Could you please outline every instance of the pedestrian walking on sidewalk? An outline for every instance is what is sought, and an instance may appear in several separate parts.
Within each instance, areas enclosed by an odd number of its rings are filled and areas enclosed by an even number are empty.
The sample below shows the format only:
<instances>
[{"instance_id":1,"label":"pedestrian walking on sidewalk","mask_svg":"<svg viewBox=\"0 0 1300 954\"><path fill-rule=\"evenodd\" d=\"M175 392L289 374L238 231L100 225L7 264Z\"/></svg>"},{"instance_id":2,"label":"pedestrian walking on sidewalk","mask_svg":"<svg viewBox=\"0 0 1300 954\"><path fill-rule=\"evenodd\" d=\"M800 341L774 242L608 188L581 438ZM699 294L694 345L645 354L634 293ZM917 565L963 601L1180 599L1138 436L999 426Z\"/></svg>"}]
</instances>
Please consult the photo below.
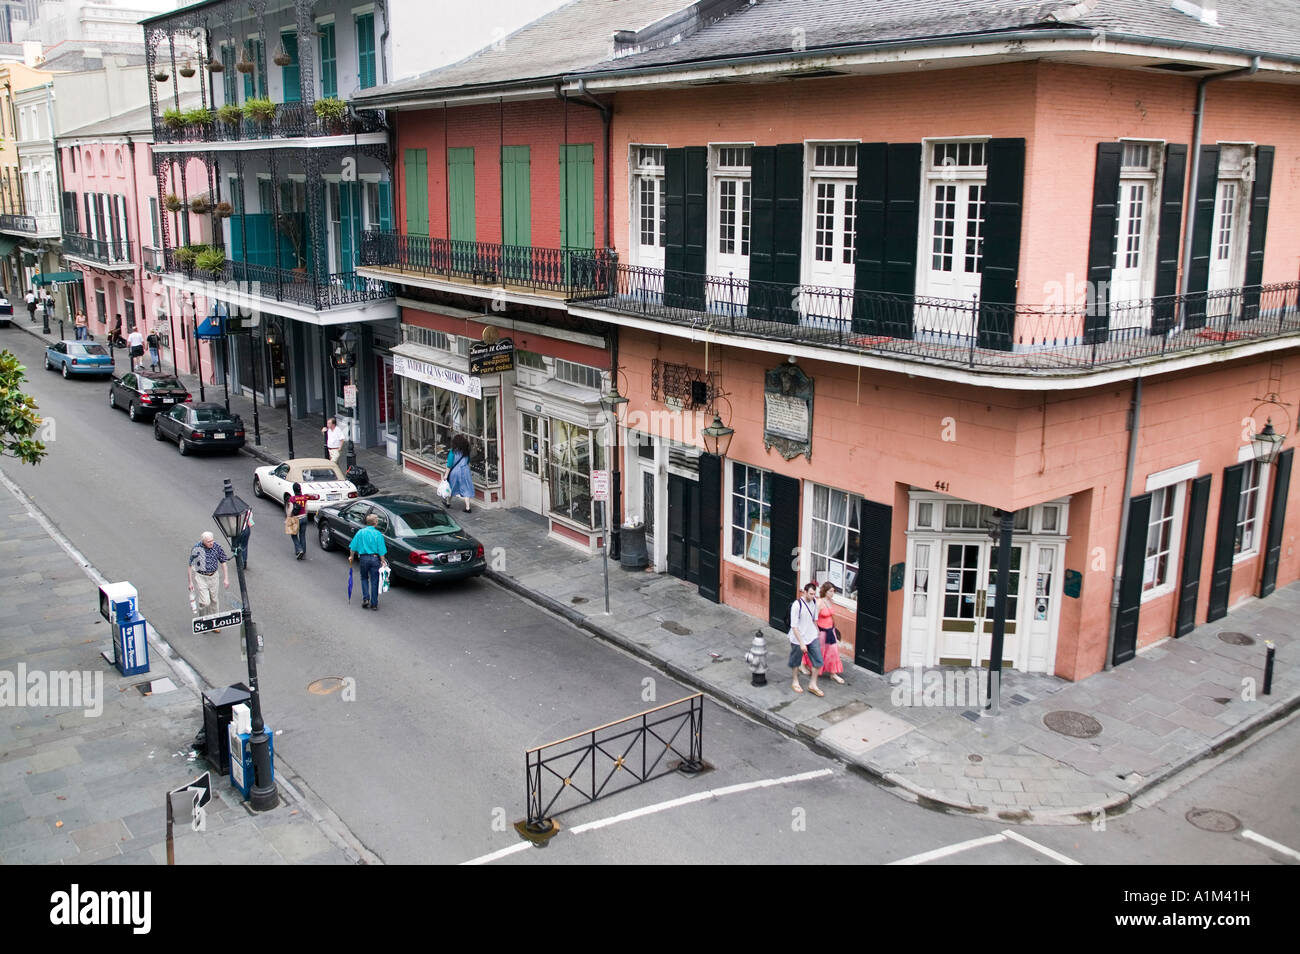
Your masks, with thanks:
<instances>
[{"instance_id":1,"label":"pedestrian walking on sidewalk","mask_svg":"<svg viewBox=\"0 0 1300 954\"><path fill-rule=\"evenodd\" d=\"M470 448L468 440L463 434L456 434L452 439L447 461L448 472L446 480L450 491L444 498L445 505L450 507L453 498L458 496L462 498L465 513L471 512L470 500L474 497L474 487L469 465Z\"/></svg>"},{"instance_id":2,"label":"pedestrian walking on sidewalk","mask_svg":"<svg viewBox=\"0 0 1300 954\"><path fill-rule=\"evenodd\" d=\"M86 316L84 312L78 311L75 318L75 336L76 340L86 340L88 332L88 325Z\"/></svg>"},{"instance_id":3,"label":"pedestrian walking on sidewalk","mask_svg":"<svg viewBox=\"0 0 1300 954\"><path fill-rule=\"evenodd\" d=\"M819 632L819 645L823 658L820 675L829 675L834 682L843 685L845 681L840 674L843 670L842 660L839 654L837 630L835 626L832 598L837 589L833 583L827 581L822 584L818 593L817 606L817 625ZM806 674L810 672L810 660L806 652L803 657L800 671Z\"/></svg>"},{"instance_id":4,"label":"pedestrian walking on sidewalk","mask_svg":"<svg viewBox=\"0 0 1300 954\"><path fill-rule=\"evenodd\" d=\"M129 353L131 369L134 371L137 367L136 360L144 356L144 338L138 328L132 330L128 337Z\"/></svg>"},{"instance_id":5,"label":"pedestrian walking on sidewalk","mask_svg":"<svg viewBox=\"0 0 1300 954\"><path fill-rule=\"evenodd\" d=\"M216 543L214 533L204 531L200 540L191 550L189 562L189 590L195 592L197 597L197 612L202 615L219 612L219 592L216 581L218 568L222 571L224 587L229 588L228 556L220 545Z\"/></svg>"},{"instance_id":6,"label":"pedestrian walking on sidewalk","mask_svg":"<svg viewBox=\"0 0 1300 954\"><path fill-rule=\"evenodd\" d=\"M349 564L351 568L354 556L358 558L360 569L362 597L362 608L378 609L379 585L379 566L387 566L386 553L386 541L377 528L378 516L372 513L366 517L366 526L355 535L350 543Z\"/></svg>"},{"instance_id":7,"label":"pedestrian walking on sidewalk","mask_svg":"<svg viewBox=\"0 0 1300 954\"><path fill-rule=\"evenodd\" d=\"M331 462L337 463L339 458L344 438L342 429L338 425L336 418L330 417L327 422L327 426L321 429L325 437L327 453Z\"/></svg>"},{"instance_id":8,"label":"pedestrian walking on sidewalk","mask_svg":"<svg viewBox=\"0 0 1300 954\"><path fill-rule=\"evenodd\" d=\"M38 299L34 287L28 293L25 300L27 309L29 313L29 320L34 323L35 321L35 314L38 302Z\"/></svg>"},{"instance_id":9,"label":"pedestrian walking on sidewalk","mask_svg":"<svg viewBox=\"0 0 1300 954\"><path fill-rule=\"evenodd\" d=\"M796 600L791 605L789 614L790 628L788 635L791 644L788 665L792 672L792 689L797 693L803 693L799 680L799 669L805 650L813 666L808 691L820 697L825 695L818 685L818 676L823 663L819 642L819 633L817 625L817 586L811 581L806 584Z\"/></svg>"},{"instance_id":10,"label":"pedestrian walking on sidewalk","mask_svg":"<svg viewBox=\"0 0 1300 954\"><path fill-rule=\"evenodd\" d=\"M286 515L285 528L286 534L291 535L297 560L303 560L305 555L305 542L309 516L307 506L308 498L303 492L300 483L294 483L292 487L292 493L286 504Z\"/></svg>"},{"instance_id":11,"label":"pedestrian walking on sidewalk","mask_svg":"<svg viewBox=\"0 0 1300 954\"><path fill-rule=\"evenodd\" d=\"M54 317L55 307L55 302L48 289L44 294L41 304L43 311L44 318L51 319Z\"/></svg>"},{"instance_id":12,"label":"pedestrian walking on sidewalk","mask_svg":"<svg viewBox=\"0 0 1300 954\"><path fill-rule=\"evenodd\" d=\"M151 331L147 338L147 344L150 356L150 367L152 371L160 371L161 369L159 350L160 343L160 339L156 331Z\"/></svg>"}]
</instances>

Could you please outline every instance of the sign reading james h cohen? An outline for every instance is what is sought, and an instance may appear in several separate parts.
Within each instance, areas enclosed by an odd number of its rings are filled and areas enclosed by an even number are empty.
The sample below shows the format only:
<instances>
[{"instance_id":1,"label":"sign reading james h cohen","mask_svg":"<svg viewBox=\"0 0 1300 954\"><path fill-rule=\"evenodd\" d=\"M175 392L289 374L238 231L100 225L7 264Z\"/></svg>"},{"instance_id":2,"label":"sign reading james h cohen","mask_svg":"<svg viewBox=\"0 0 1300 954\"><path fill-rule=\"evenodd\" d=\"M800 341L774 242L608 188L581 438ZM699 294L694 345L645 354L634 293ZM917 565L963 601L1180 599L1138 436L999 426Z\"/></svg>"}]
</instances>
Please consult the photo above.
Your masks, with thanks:
<instances>
[{"instance_id":1,"label":"sign reading james h cohen","mask_svg":"<svg viewBox=\"0 0 1300 954\"><path fill-rule=\"evenodd\" d=\"M767 448L775 447L787 461L802 453L811 460L811 447L814 383L797 365L783 364L765 373L764 410L764 443Z\"/></svg>"}]
</instances>

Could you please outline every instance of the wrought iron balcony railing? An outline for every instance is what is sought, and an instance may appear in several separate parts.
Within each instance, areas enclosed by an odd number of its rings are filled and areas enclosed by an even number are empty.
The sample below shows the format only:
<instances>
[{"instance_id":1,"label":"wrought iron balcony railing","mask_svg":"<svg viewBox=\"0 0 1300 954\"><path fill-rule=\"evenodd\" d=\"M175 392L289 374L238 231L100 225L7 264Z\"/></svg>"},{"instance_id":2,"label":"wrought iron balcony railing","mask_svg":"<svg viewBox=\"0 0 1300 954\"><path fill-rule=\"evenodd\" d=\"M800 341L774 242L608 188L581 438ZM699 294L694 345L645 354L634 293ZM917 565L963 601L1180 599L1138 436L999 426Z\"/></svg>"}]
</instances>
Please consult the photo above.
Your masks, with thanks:
<instances>
[{"instance_id":1,"label":"wrought iron balcony railing","mask_svg":"<svg viewBox=\"0 0 1300 954\"><path fill-rule=\"evenodd\" d=\"M310 104L300 103L277 103L273 118L262 120L244 116L232 124L221 120L213 110L212 122L168 125L160 115L153 118L156 141L168 143L250 141L283 138L304 138L384 132L387 127L385 112L376 110L357 110L337 120L325 120L318 117Z\"/></svg>"},{"instance_id":2,"label":"wrought iron balcony railing","mask_svg":"<svg viewBox=\"0 0 1300 954\"><path fill-rule=\"evenodd\" d=\"M62 239L63 248L67 255L96 262L105 265L125 265L133 263L131 244L125 240L104 240L96 239L77 233L65 233Z\"/></svg>"},{"instance_id":3,"label":"wrought iron balcony railing","mask_svg":"<svg viewBox=\"0 0 1300 954\"><path fill-rule=\"evenodd\" d=\"M586 307L730 334L860 351L989 370L1063 373L1228 346L1233 342L1300 334L1300 282L1244 287L1191 295L1052 308L1026 305L969 302L826 287L759 282L612 264L591 284L607 291L577 295Z\"/></svg>"},{"instance_id":4,"label":"wrought iron balcony railing","mask_svg":"<svg viewBox=\"0 0 1300 954\"><path fill-rule=\"evenodd\" d=\"M461 241L381 231L368 231L363 234L360 262L363 266L392 269L403 273L497 286L507 286L560 293L567 297L610 294L613 289L605 284L614 278L618 252L610 249L547 248Z\"/></svg>"},{"instance_id":5,"label":"wrought iron balcony railing","mask_svg":"<svg viewBox=\"0 0 1300 954\"><path fill-rule=\"evenodd\" d=\"M163 249L152 247L144 247L142 250L142 263L146 270L157 273L164 271L166 266L166 257Z\"/></svg>"},{"instance_id":6,"label":"wrought iron balcony railing","mask_svg":"<svg viewBox=\"0 0 1300 954\"><path fill-rule=\"evenodd\" d=\"M35 234L37 230L37 221L35 216L4 213L0 215L0 231L17 232L27 234Z\"/></svg>"},{"instance_id":7,"label":"wrought iron balcony railing","mask_svg":"<svg viewBox=\"0 0 1300 954\"><path fill-rule=\"evenodd\" d=\"M306 270L290 269L227 260L219 271L206 270L177 261L173 249L165 252L167 270L184 275L187 279L227 286L231 296L269 299L321 310L393 297L389 282L361 277L354 272L331 273L318 275Z\"/></svg>"}]
</instances>

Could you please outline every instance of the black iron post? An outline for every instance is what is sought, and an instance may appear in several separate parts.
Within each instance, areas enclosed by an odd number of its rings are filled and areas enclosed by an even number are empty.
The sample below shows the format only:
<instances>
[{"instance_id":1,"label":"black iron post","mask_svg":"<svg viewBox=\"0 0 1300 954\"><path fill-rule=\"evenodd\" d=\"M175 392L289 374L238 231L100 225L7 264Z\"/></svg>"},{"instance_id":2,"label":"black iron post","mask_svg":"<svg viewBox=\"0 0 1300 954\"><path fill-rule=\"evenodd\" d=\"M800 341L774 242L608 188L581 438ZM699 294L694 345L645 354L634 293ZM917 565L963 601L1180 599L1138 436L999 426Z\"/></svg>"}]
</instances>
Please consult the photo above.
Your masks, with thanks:
<instances>
[{"instance_id":1,"label":"black iron post","mask_svg":"<svg viewBox=\"0 0 1300 954\"><path fill-rule=\"evenodd\" d=\"M255 445L260 445L260 425L258 413L258 391L259 387L258 364L266 352L264 338L256 353L250 347L250 354L253 354L253 370L253 410L255 437ZM250 344L255 338L250 330Z\"/></svg>"},{"instance_id":2,"label":"black iron post","mask_svg":"<svg viewBox=\"0 0 1300 954\"><path fill-rule=\"evenodd\" d=\"M202 369L202 358L201 351L202 343L197 334L198 327L197 316L197 311L193 311L194 335L194 340L196 352L196 362L200 393L200 402L206 401Z\"/></svg>"},{"instance_id":3,"label":"black iron post","mask_svg":"<svg viewBox=\"0 0 1300 954\"><path fill-rule=\"evenodd\" d=\"M1264 679L1262 695L1271 695L1271 689L1274 667L1275 648L1274 644L1271 640L1265 642L1266 652Z\"/></svg>"},{"instance_id":4,"label":"black iron post","mask_svg":"<svg viewBox=\"0 0 1300 954\"><path fill-rule=\"evenodd\" d=\"M988 681L988 702L986 706L994 715L999 714L1000 694L1000 682L1006 622L1014 512L1003 511L1000 516L999 527L997 571L994 610L994 622L991 645ZM976 632L977 646L980 635Z\"/></svg>"},{"instance_id":5,"label":"black iron post","mask_svg":"<svg viewBox=\"0 0 1300 954\"><path fill-rule=\"evenodd\" d=\"M224 352L224 372L223 376L224 382L224 391L225 409L228 417L230 414L230 405L229 386L231 374L230 349L230 335L223 326L223 332L222 337Z\"/></svg>"},{"instance_id":6,"label":"black iron post","mask_svg":"<svg viewBox=\"0 0 1300 954\"><path fill-rule=\"evenodd\" d=\"M282 323L281 340L282 362L285 373L285 394L286 424L289 460L294 459L293 428L291 407L292 403L291 374L291 355L289 351L289 340L290 330L287 320Z\"/></svg>"},{"instance_id":7,"label":"black iron post","mask_svg":"<svg viewBox=\"0 0 1300 954\"><path fill-rule=\"evenodd\" d=\"M48 335L51 333L50 320L50 310L46 304L47 300L52 302L52 298L47 290L46 295L47 297L41 300L40 304L42 313L43 327L43 334Z\"/></svg>"},{"instance_id":8,"label":"black iron post","mask_svg":"<svg viewBox=\"0 0 1300 954\"><path fill-rule=\"evenodd\" d=\"M232 548L237 552L235 561L240 590L248 669L248 683L250 695L251 721L250 745L254 764L254 783L251 788L249 801L252 809L259 812L274 809L278 804L278 794L272 780L269 740L263 720L256 664L258 645L257 631L247 593L245 575L239 552L241 548L231 540ZM233 495L231 478L224 478L225 503L246 510L248 505Z\"/></svg>"},{"instance_id":9,"label":"black iron post","mask_svg":"<svg viewBox=\"0 0 1300 954\"><path fill-rule=\"evenodd\" d=\"M179 374L176 357L177 351L177 340L175 332L175 323L171 308L169 306L168 311L169 333L169 345L173 362L173 372L175 376Z\"/></svg>"}]
</instances>

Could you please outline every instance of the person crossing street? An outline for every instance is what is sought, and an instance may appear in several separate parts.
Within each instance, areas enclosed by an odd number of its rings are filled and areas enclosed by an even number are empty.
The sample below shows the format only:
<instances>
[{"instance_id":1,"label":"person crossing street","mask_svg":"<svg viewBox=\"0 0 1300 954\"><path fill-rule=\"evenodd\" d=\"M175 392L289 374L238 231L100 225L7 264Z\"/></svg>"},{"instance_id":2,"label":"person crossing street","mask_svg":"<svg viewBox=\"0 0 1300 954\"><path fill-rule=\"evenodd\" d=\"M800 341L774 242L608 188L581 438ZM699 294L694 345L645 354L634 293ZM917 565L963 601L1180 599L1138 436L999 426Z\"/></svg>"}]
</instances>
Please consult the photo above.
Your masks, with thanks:
<instances>
[{"instance_id":1,"label":"person crossing street","mask_svg":"<svg viewBox=\"0 0 1300 954\"><path fill-rule=\"evenodd\" d=\"M230 583L227 562L229 558L222 547L216 543L213 532L204 532L199 542L191 548L188 570L190 591L195 592L197 599L197 614L202 615L219 613L219 592L216 581L218 568L222 571L224 587L228 590Z\"/></svg>"},{"instance_id":2,"label":"person crossing street","mask_svg":"<svg viewBox=\"0 0 1300 954\"><path fill-rule=\"evenodd\" d=\"M378 609L379 585L379 566L387 566L385 539L377 528L378 518L374 513L366 517L366 526L356 533L351 542L349 556L349 567L351 568L354 556L358 557L361 572L362 608Z\"/></svg>"}]
</instances>

